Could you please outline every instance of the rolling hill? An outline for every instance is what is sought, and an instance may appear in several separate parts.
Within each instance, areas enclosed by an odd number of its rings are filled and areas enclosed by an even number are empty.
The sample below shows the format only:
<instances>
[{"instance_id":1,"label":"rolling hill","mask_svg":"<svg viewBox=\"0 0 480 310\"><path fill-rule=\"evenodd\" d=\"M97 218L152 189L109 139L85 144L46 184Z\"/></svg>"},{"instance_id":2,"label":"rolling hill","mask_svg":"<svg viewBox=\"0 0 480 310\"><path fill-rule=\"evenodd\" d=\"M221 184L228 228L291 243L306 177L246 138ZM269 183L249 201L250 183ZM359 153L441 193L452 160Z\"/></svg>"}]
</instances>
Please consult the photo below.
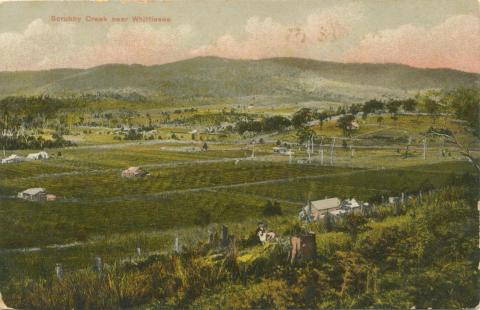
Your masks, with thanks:
<instances>
[{"instance_id":1,"label":"rolling hill","mask_svg":"<svg viewBox=\"0 0 480 310\"><path fill-rule=\"evenodd\" d=\"M298 98L352 102L382 95L400 96L423 89L439 88L474 87L479 85L479 74L469 73L447 69L421 69L395 64L346 64L295 58L277 58L258 60L236 60L213 57L198 57L173 63L152 66L113 64L104 65L87 69L58 69L42 71L0 72L0 96L39 94L64 95L87 93L94 93L98 91L135 91L147 96L156 95L166 95L177 98L200 97L238 97L255 95L270 96L283 96Z\"/></svg>"}]
</instances>

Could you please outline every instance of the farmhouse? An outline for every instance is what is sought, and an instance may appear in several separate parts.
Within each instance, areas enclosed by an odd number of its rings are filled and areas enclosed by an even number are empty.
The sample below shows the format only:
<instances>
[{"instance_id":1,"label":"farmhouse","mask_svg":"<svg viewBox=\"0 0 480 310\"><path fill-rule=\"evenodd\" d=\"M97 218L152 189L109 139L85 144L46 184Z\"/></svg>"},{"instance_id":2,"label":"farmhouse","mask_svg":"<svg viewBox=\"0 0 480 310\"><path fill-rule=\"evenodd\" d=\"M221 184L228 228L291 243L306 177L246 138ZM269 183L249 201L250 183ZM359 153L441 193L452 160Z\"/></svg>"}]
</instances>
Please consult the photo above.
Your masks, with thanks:
<instances>
[{"instance_id":1,"label":"farmhouse","mask_svg":"<svg viewBox=\"0 0 480 310\"><path fill-rule=\"evenodd\" d=\"M310 202L302 208L302 210L299 215L300 218L306 220L317 220L323 217L325 213L337 210L341 207L341 200L337 197L320 200Z\"/></svg>"},{"instance_id":2,"label":"farmhouse","mask_svg":"<svg viewBox=\"0 0 480 310\"><path fill-rule=\"evenodd\" d=\"M38 153L32 153L27 155L27 160L38 160L47 159L49 158L48 153L42 151Z\"/></svg>"},{"instance_id":3,"label":"farmhouse","mask_svg":"<svg viewBox=\"0 0 480 310\"><path fill-rule=\"evenodd\" d=\"M1 160L1 163L4 164L10 163L21 162L26 160L26 158L22 156L20 156L13 154Z\"/></svg>"},{"instance_id":4,"label":"farmhouse","mask_svg":"<svg viewBox=\"0 0 480 310\"><path fill-rule=\"evenodd\" d=\"M122 177L143 177L148 175L149 173L145 171L144 171L139 167L129 167L129 168L123 171L122 172Z\"/></svg>"},{"instance_id":5,"label":"farmhouse","mask_svg":"<svg viewBox=\"0 0 480 310\"><path fill-rule=\"evenodd\" d=\"M30 188L28 189L23 191L19 193L18 193L17 197L21 199L33 201L43 201L47 200L47 196L46 191L44 188Z\"/></svg>"}]
</instances>

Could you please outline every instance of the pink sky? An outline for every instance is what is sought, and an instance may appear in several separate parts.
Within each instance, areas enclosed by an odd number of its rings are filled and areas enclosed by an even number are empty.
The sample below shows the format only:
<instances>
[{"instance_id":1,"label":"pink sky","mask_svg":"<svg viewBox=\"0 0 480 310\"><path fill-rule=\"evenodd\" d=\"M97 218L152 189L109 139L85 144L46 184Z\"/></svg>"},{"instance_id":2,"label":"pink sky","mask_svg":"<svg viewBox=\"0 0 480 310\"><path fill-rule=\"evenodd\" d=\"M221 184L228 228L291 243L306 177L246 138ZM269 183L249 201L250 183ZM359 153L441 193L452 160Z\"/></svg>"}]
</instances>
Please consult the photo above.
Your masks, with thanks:
<instances>
[{"instance_id":1,"label":"pink sky","mask_svg":"<svg viewBox=\"0 0 480 310\"><path fill-rule=\"evenodd\" d=\"M205 41L199 40L204 34L196 24L187 22L158 26L147 24L109 24L95 32L96 40L85 41L85 24L52 23L45 19L37 18L29 22L23 29L18 31L0 32L0 70L36 70L63 67L91 67L107 63L136 63L150 65L171 62L197 56L216 56L243 59L255 59L275 57L298 57L341 62L396 63L429 68L449 68L472 72L480 72L480 21L477 15L452 15L426 27L410 22L367 32L370 20L363 5L354 2L313 11L294 22L280 22L278 18L251 16L240 22L235 32L226 31Z\"/></svg>"}]
</instances>

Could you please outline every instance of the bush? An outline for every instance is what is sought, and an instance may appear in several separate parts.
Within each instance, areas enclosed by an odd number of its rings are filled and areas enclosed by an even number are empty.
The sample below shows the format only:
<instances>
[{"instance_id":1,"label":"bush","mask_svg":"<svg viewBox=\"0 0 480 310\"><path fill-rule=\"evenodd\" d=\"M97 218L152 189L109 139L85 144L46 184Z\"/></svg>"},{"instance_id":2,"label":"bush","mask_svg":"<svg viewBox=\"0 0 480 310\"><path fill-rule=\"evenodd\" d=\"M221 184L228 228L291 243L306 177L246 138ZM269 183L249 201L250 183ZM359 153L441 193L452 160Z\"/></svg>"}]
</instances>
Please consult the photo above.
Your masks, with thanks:
<instances>
[{"instance_id":1,"label":"bush","mask_svg":"<svg viewBox=\"0 0 480 310\"><path fill-rule=\"evenodd\" d=\"M263 215L268 217L282 215L282 211L279 202L275 201L272 205L272 202L269 200L266 204L263 210Z\"/></svg>"}]
</instances>

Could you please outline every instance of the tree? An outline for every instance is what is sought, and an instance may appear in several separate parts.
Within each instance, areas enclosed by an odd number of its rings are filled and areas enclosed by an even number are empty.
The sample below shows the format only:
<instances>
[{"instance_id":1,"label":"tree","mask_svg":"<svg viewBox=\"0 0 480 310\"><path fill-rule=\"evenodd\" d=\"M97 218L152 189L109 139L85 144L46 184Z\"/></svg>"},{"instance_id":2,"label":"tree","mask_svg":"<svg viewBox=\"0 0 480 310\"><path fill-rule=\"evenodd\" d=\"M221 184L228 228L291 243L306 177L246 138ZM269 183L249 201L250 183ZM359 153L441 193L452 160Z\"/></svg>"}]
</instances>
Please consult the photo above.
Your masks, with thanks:
<instances>
[{"instance_id":1,"label":"tree","mask_svg":"<svg viewBox=\"0 0 480 310\"><path fill-rule=\"evenodd\" d=\"M316 134L315 133L311 128L307 127L301 127L299 128L298 128L296 133L297 139L300 144L302 144L310 140L313 135L314 138Z\"/></svg>"},{"instance_id":2,"label":"tree","mask_svg":"<svg viewBox=\"0 0 480 310\"><path fill-rule=\"evenodd\" d=\"M279 115L275 115L275 116L265 118L263 121L263 131L269 132L270 131L282 131L286 129L287 127L291 126L292 122L287 118Z\"/></svg>"},{"instance_id":3,"label":"tree","mask_svg":"<svg viewBox=\"0 0 480 310\"><path fill-rule=\"evenodd\" d=\"M336 124L337 126L338 127L342 129L344 136L348 136L350 135L353 128L352 126L352 122L356 119L355 118L353 115L349 114L342 116L338 119Z\"/></svg>"},{"instance_id":4,"label":"tree","mask_svg":"<svg viewBox=\"0 0 480 310\"><path fill-rule=\"evenodd\" d=\"M272 204L272 201L268 200L263 210L263 215L268 217L273 216L282 215L282 211L279 202L275 201Z\"/></svg>"},{"instance_id":5,"label":"tree","mask_svg":"<svg viewBox=\"0 0 480 310\"><path fill-rule=\"evenodd\" d=\"M424 107L425 111L431 115L434 124L436 119L437 115L440 110L441 106L440 107L439 102L441 99L441 95L440 91L432 90L430 90L423 93L420 93L416 95L416 99L420 105Z\"/></svg>"},{"instance_id":6,"label":"tree","mask_svg":"<svg viewBox=\"0 0 480 310\"><path fill-rule=\"evenodd\" d=\"M381 110L384 109L384 104L383 102L376 99L372 99L364 103L362 110L363 114L363 118L366 118L368 114L375 113L376 113Z\"/></svg>"},{"instance_id":7,"label":"tree","mask_svg":"<svg viewBox=\"0 0 480 310\"><path fill-rule=\"evenodd\" d=\"M195 213L194 220L194 224L202 226L204 226L208 225L211 221L211 213L203 208L199 208Z\"/></svg>"},{"instance_id":8,"label":"tree","mask_svg":"<svg viewBox=\"0 0 480 310\"><path fill-rule=\"evenodd\" d=\"M314 114L312 110L308 108L303 108L294 113L294 114L292 118L292 124L295 128L299 128L305 125L314 119Z\"/></svg>"},{"instance_id":9,"label":"tree","mask_svg":"<svg viewBox=\"0 0 480 310\"><path fill-rule=\"evenodd\" d=\"M323 129L323 122L328 118L328 114L326 112L316 113L316 117L320 122L320 128Z\"/></svg>"},{"instance_id":10,"label":"tree","mask_svg":"<svg viewBox=\"0 0 480 310\"><path fill-rule=\"evenodd\" d=\"M384 120L382 116L377 117L377 120L376 120L379 125L380 128L383 121Z\"/></svg>"},{"instance_id":11,"label":"tree","mask_svg":"<svg viewBox=\"0 0 480 310\"><path fill-rule=\"evenodd\" d=\"M349 112L350 114L355 115L359 113L362 109L362 105L360 104L352 104L349 108Z\"/></svg>"},{"instance_id":12,"label":"tree","mask_svg":"<svg viewBox=\"0 0 480 310\"><path fill-rule=\"evenodd\" d=\"M388 102L386 106L390 114L391 112L392 116L396 115L396 114L398 111L400 106L400 102L399 102L395 100L392 100Z\"/></svg>"},{"instance_id":13,"label":"tree","mask_svg":"<svg viewBox=\"0 0 480 310\"><path fill-rule=\"evenodd\" d=\"M417 103L414 99L410 98L405 100L402 102L403 109L407 112L411 112L415 111Z\"/></svg>"},{"instance_id":14,"label":"tree","mask_svg":"<svg viewBox=\"0 0 480 310\"><path fill-rule=\"evenodd\" d=\"M480 111L480 91L477 89L472 89L460 88L448 92L441 100L442 104L446 106L451 113L452 113L459 119L466 121L468 125L468 129L476 136L480 136L480 123L479 119Z\"/></svg>"},{"instance_id":15,"label":"tree","mask_svg":"<svg viewBox=\"0 0 480 310\"><path fill-rule=\"evenodd\" d=\"M440 106L435 100L431 99L426 99L425 104L425 108L428 114L429 113L431 115L433 122L434 123L435 123L438 112L439 112Z\"/></svg>"},{"instance_id":16,"label":"tree","mask_svg":"<svg viewBox=\"0 0 480 310\"><path fill-rule=\"evenodd\" d=\"M456 117L465 121L464 126L465 129L476 137L479 136L478 114L480 109L479 104L480 92L475 89L458 89L453 91L448 92L440 101L444 104L446 109L453 112ZM437 129L431 128L428 133L431 135L442 137L447 141L451 143L457 147L462 155L467 159L478 172L480 172L480 161L471 150L471 145L475 145L475 141L469 141L462 137L463 141L454 133L448 129Z\"/></svg>"}]
</instances>

